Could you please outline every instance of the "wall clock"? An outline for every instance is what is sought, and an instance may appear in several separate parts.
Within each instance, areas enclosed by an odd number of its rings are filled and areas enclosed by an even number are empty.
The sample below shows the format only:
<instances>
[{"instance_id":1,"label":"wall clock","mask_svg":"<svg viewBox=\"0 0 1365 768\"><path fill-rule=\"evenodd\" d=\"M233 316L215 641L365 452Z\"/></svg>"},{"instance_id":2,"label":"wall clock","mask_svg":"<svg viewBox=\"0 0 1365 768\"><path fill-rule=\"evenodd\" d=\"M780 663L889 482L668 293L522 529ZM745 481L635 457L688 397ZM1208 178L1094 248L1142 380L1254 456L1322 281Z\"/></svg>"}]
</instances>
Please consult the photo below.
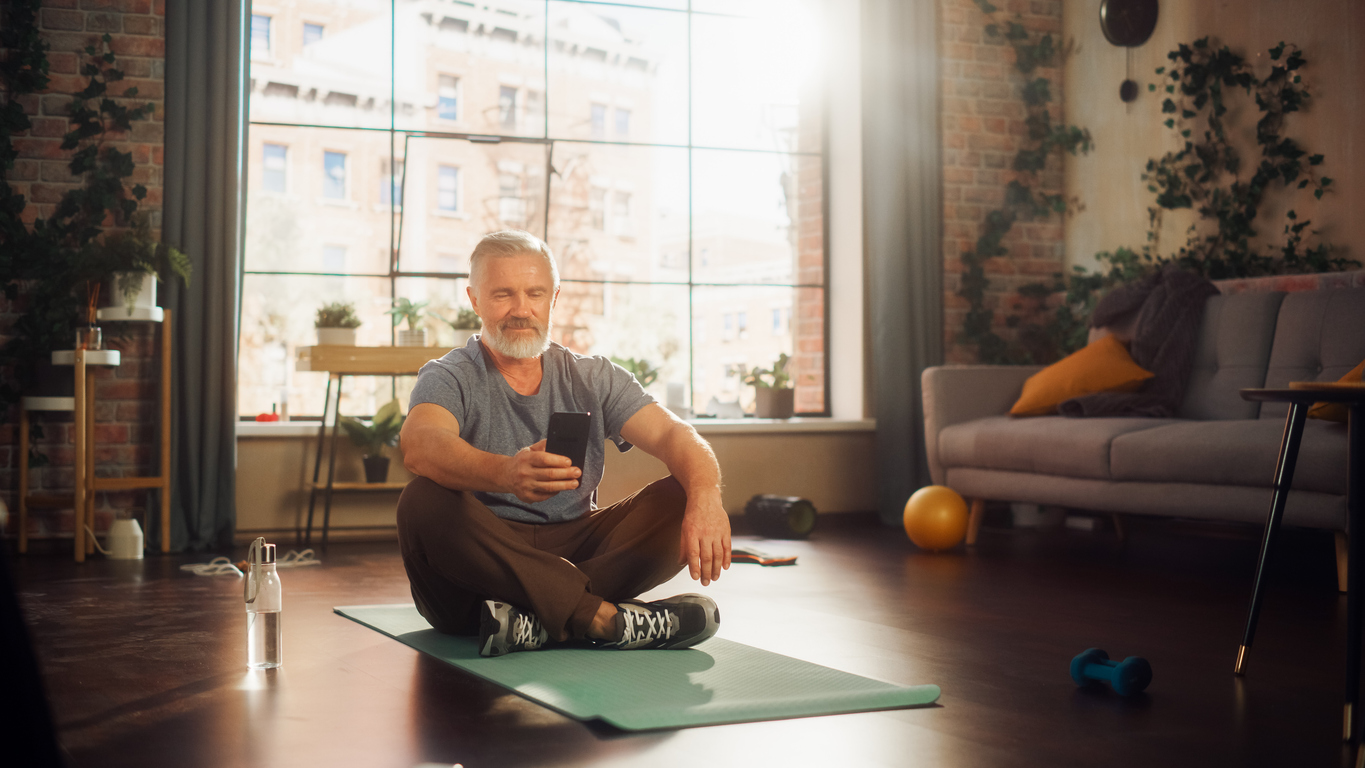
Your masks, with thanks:
<instances>
[{"instance_id":1,"label":"wall clock","mask_svg":"<svg viewBox=\"0 0 1365 768\"><path fill-rule=\"evenodd\" d=\"M1101 0L1099 11L1100 23L1103 34L1111 44L1131 49L1144 43L1149 39L1155 27L1158 15L1158 0ZM1125 102L1132 102L1138 96L1138 84L1129 77L1120 85L1120 99Z\"/></svg>"}]
</instances>

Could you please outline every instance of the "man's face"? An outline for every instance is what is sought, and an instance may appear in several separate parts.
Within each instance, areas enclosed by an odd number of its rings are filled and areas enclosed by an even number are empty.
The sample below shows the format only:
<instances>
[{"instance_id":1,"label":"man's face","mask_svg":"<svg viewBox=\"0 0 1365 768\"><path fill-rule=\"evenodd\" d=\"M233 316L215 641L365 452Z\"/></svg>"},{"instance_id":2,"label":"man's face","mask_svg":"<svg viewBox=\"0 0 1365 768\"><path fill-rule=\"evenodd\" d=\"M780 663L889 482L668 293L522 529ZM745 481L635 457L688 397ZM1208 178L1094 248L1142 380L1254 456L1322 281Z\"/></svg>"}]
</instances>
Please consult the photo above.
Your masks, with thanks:
<instances>
[{"instance_id":1,"label":"man's face","mask_svg":"<svg viewBox=\"0 0 1365 768\"><path fill-rule=\"evenodd\" d=\"M550 269L540 254L523 254L518 256L489 258L483 261L477 285L467 289L473 308L484 323L483 339L494 351L512 358L533 358L547 350L552 326L551 313L558 293Z\"/></svg>"}]
</instances>

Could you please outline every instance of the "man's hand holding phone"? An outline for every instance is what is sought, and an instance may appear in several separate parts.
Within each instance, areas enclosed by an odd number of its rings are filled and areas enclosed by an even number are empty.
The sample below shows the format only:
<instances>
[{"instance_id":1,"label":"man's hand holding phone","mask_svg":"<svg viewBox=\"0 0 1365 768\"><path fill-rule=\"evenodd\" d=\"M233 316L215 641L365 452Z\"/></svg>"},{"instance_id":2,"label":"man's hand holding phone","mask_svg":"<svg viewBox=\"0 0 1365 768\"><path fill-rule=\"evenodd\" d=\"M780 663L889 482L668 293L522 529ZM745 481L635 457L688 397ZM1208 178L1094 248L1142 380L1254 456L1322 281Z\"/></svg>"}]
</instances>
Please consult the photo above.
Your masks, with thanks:
<instances>
[{"instance_id":1,"label":"man's hand holding phone","mask_svg":"<svg viewBox=\"0 0 1365 768\"><path fill-rule=\"evenodd\" d=\"M541 440L512 456L507 469L507 485L518 499L530 503L545 501L561 491L572 490L578 487L581 470L574 466L568 457L546 451L547 440Z\"/></svg>"}]
</instances>

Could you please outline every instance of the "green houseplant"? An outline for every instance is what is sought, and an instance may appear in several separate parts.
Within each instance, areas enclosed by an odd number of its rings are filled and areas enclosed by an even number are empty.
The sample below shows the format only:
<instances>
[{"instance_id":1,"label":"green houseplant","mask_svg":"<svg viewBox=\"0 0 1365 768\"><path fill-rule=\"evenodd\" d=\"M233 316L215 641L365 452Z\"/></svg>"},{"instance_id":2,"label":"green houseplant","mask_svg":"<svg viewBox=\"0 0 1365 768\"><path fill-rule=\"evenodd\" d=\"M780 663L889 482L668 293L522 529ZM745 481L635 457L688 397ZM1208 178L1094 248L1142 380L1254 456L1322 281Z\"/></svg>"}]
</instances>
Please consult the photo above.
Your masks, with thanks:
<instances>
[{"instance_id":1,"label":"green houseplant","mask_svg":"<svg viewBox=\"0 0 1365 768\"><path fill-rule=\"evenodd\" d=\"M135 169L132 153L121 151L112 141L131 132L134 122L150 119L154 105L131 106L125 101L139 95L135 86L116 93L112 86L125 77L108 50L112 37L104 34L100 43L86 47L79 71L88 83L68 104L69 128L59 150L70 153L69 174L79 185L66 190L45 218L25 211L29 201L9 183L19 153L14 138L33 128L22 98L42 93L49 85L48 43L42 39L36 19L42 3L37 0L18 0L0 5L0 46L9 52L0 62L0 88L9 96L0 107L0 281L7 299L23 309L8 331L9 340L0 351L5 377L0 386L0 399L14 403L21 392L46 392L43 373L52 351L71 347L74 329L92 324L102 288L120 271L155 272L189 278L189 260L182 253L156 242L137 208L148 192L142 184L127 184ZM71 377L60 371L48 371L52 384Z\"/></svg>"},{"instance_id":2,"label":"green houseplant","mask_svg":"<svg viewBox=\"0 0 1365 768\"><path fill-rule=\"evenodd\" d=\"M771 369L755 368L748 371L743 378L744 383L755 387L755 415L760 418L774 418L781 419L790 418L794 413L794 387L787 369L791 358L785 353L781 353Z\"/></svg>"},{"instance_id":3,"label":"green houseplant","mask_svg":"<svg viewBox=\"0 0 1365 768\"><path fill-rule=\"evenodd\" d=\"M396 298L394 302L394 306L385 313L392 316L394 328L406 319L408 329L399 331L398 340L398 346L426 346L426 329L419 326L425 314L424 310L428 306L428 301L416 302L406 298Z\"/></svg>"},{"instance_id":4,"label":"green houseplant","mask_svg":"<svg viewBox=\"0 0 1365 768\"><path fill-rule=\"evenodd\" d=\"M453 347L463 347L473 335L482 329L482 321L472 308L465 307L458 310L454 319L450 320L438 315L434 315L450 326L454 332Z\"/></svg>"},{"instance_id":5,"label":"green houseplant","mask_svg":"<svg viewBox=\"0 0 1365 768\"><path fill-rule=\"evenodd\" d=\"M620 366L632 374L643 388L647 388L656 380L660 372L660 368L654 366L646 359L611 357L611 361Z\"/></svg>"},{"instance_id":6,"label":"green houseplant","mask_svg":"<svg viewBox=\"0 0 1365 768\"><path fill-rule=\"evenodd\" d=\"M384 454L386 447L397 446L399 434L405 418L401 412L399 402L395 399L381 407L369 424L350 417L342 418L341 425L348 437L355 446L362 451L366 479L366 483L381 483L387 480L390 458Z\"/></svg>"},{"instance_id":7,"label":"green houseplant","mask_svg":"<svg viewBox=\"0 0 1365 768\"><path fill-rule=\"evenodd\" d=\"M319 345L355 346L356 341L356 330L362 323L356 314L354 304L350 302L331 302L318 308L315 318L315 326Z\"/></svg>"}]
</instances>

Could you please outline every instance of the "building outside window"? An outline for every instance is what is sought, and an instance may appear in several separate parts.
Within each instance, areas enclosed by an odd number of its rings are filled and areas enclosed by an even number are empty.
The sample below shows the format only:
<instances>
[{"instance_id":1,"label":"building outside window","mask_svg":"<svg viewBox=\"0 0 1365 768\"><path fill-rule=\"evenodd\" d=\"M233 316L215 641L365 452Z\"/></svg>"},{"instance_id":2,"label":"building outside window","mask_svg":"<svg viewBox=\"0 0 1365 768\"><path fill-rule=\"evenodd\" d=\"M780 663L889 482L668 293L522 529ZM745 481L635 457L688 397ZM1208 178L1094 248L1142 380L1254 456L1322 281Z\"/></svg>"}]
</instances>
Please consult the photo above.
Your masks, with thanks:
<instances>
[{"instance_id":1,"label":"building outside window","mask_svg":"<svg viewBox=\"0 0 1365 768\"><path fill-rule=\"evenodd\" d=\"M342 245L323 245L323 266L322 271L329 273L341 273L345 272L346 266L346 247Z\"/></svg>"},{"instance_id":2,"label":"building outside window","mask_svg":"<svg viewBox=\"0 0 1365 768\"><path fill-rule=\"evenodd\" d=\"M330 199L342 200L347 198L347 154L333 151L325 151L323 166L323 197Z\"/></svg>"},{"instance_id":3,"label":"building outside window","mask_svg":"<svg viewBox=\"0 0 1365 768\"><path fill-rule=\"evenodd\" d=\"M438 168L438 209L447 212L459 212L459 183L460 169L454 166L443 165Z\"/></svg>"},{"instance_id":4,"label":"building outside window","mask_svg":"<svg viewBox=\"0 0 1365 768\"><path fill-rule=\"evenodd\" d=\"M515 131L517 127L517 88L509 86L500 86L498 108L500 128L510 131Z\"/></svg>"},{"instance_id":5,"label":"building outside window","mask_svg":"<svg viewBox=\"0 0 1365 768\"><path fill-rule=\"evenodd\" d=\"M522 228L546 240L558 258L562 285L552 338L577 353L645 359L662 371L649 391L662 400L669 384L682 384L691 408L702 414L713 399L752 406L753 388L739 384L737 370L771 366L780 354L791 354L799 414L826 414L823 83L816 53L821 23L797 19L808 0L786 0L772 16L745 16L768 4L484 0L474 12L460 2L274 0L252 17L248 141L247 200L237 388L240 413L268 412L286 388L292 418L320 416L327 375L294 371L295 348L313 344L312 316L324 302L352 301L361 317L358 344L389 345L392 322L382 313L394 296L412 298L447 319L466 306L468 254L483 235L501 228ZM405 404L413 379L353 376L342 397L343 413L365 416L395 397ZM273 45L275 21L306 36ZM450 330L435 322L435 345L453 343ZM774 331L750 334L749 317Z\"/></svg>"},{"instance_id":6,"label":"building outside window","mask_svg":"<svg viewBox=\"0 0 1365 768\"><path fill-rule=\"evenodd\" d=\"M392 205L401 207L403 198L403 179L404 161L392 161L386 157L381 160L380 185L380 205ZM392 164L396 172L390 173L389 169Z\"/></svg>"},{"instance_id":7,"label":"building outside window","mask_svg":"<svg viewBox=\"0 0 1365 768\"><path fill-rule=\"evenodd\" d=\"M261 183L263 190L278 193L285 193L287 189L287 147L281 144L265 143L263 147L263 171Z\"/></svg>"},{"instance_id":8,"label":"building outside window","mask_svg":"<svg viewBox=\"0 0 1365 768\"><path fill-rule=\"evenodd\" d=\"M590 115L591 137L597 140L602 140L606 138L607 111L607 106L603 104L593 103L590 106Z\"/></svg>"},{"instance_id":9,"label":"building outside window","mask_svg":"<svg viewBox=\"0 0 1365 768\"><path fill-rule=\"evenodd\" d=\"M459 105L458 98L459 78L442 74L439 78L438 95L438 118L444 120L455 121L459 120Z\"/></svg>"},{"instance_id":10,"label":"building outside window","mask_svg":"<svg viewBox=\"0 0 1365 768\"><path fill-rule=\"evenodd\" d=\"M272 19L269 15L252 14L251 21L251 54L253 58L270 58L272 51L271 47L272 37Z\"/></svg>"}]
</instances>

